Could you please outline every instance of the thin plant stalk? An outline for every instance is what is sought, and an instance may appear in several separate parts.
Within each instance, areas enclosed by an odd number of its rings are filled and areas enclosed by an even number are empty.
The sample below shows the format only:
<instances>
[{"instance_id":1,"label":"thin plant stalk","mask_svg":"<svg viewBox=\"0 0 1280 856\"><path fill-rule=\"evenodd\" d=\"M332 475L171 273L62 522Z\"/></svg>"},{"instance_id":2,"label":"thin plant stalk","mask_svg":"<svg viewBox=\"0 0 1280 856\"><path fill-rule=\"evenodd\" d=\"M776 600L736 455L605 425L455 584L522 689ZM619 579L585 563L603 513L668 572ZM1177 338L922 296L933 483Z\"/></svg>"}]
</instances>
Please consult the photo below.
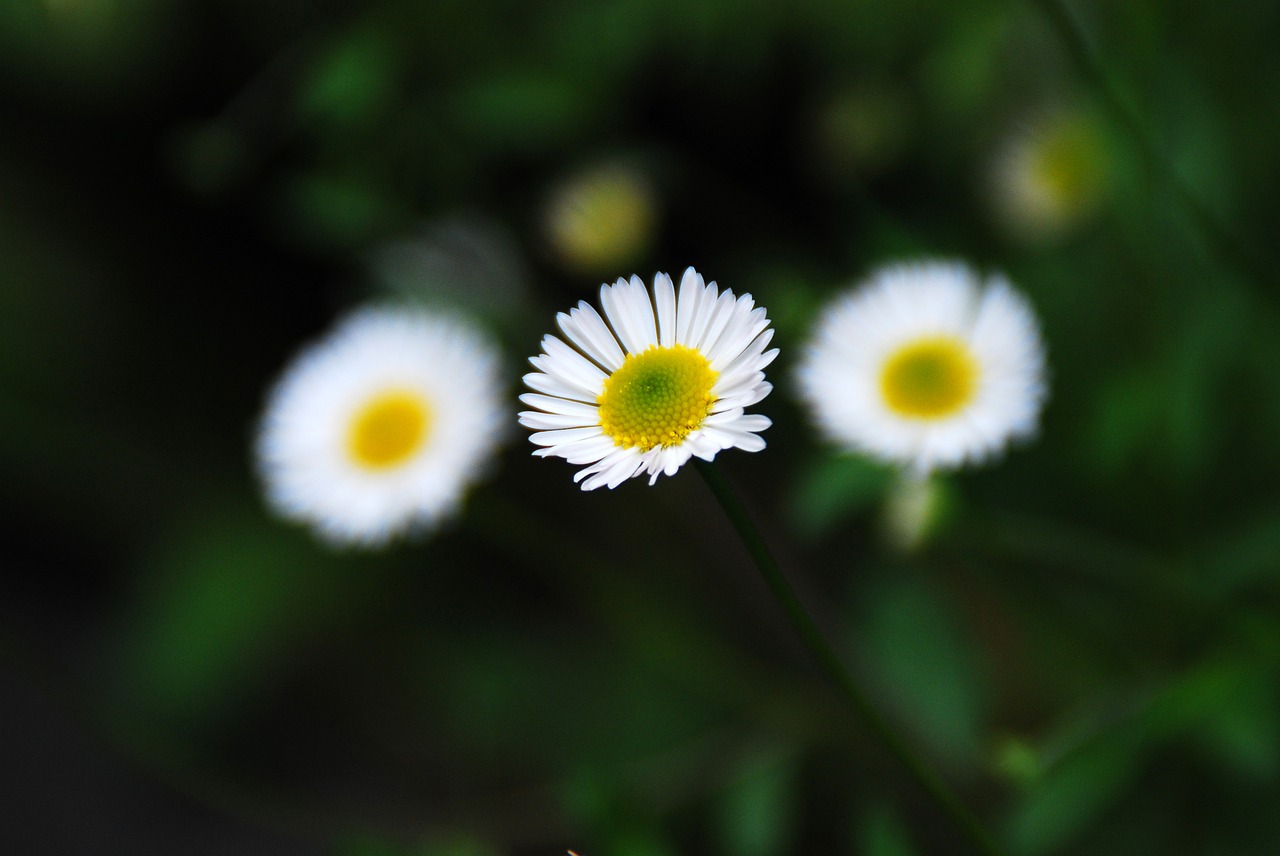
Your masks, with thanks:
<instances>
[{"instance_id":1,"label":"thin plant stalk","mask_svg":"<svg viewBox=\"0 0 1280 856\"><path fill-rule=\"evenodd\" d=\"M993 856L1001 856L1002 851L984 826L934 769L915 752L882 713L840 659L787 580L741 500L717 467L710 463L695 459L695 465L747 548L770 590L804 643L823 671L866 726L960 828L976 852Z\"/></svg>"}]
</instances>

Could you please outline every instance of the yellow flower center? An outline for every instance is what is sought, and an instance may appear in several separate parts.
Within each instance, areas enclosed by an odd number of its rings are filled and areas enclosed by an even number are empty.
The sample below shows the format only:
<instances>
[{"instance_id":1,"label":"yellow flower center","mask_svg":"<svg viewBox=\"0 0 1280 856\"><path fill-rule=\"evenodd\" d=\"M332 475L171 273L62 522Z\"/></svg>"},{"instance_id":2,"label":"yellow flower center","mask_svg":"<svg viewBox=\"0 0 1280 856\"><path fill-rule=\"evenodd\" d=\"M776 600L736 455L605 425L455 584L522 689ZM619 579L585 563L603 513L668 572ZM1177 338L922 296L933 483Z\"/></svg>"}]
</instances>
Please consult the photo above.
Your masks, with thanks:
<instances>
[{"instance_id":1,"label":"yellow flower center","mask_svg":"<svg viewBox=\"0 0 1280 856\"><path fill-rule=\"evenodd\" d=\"M925 420L940 419L952 416L973 400L976 391L979 372L977 363L967 345L958 339L940 336L921 339L906 344L891 354L884 364L881 376L881 390L890 409L901 416Z\"/></svg>"},{"instance_id":2,"label":"yellow flower center","mask_svg":"<svg viewBox=\"0 0 1280 856\"><path fill-rule=\"evenodd\" d=\"M623 364L607 378L598 400L600 423L604 431L618 446L633 447L645 452L657 445L669 446L681 444L687 435L702 424L715 400L711 390L718 376L701 352L681 345L669 347L652 346L638 354L628 354Z\"/></svg>"},{"instance_id":3,"label":"yellow flower center","mask_svg":"<svg viewBox=\"0 0 1280 856\"><path fill-rule=\"evenodd\" d=\"M431 411L426 401L417 393L399 390L382 393L370 399L358 410L349 427L347 438L348 452L355 463L367 469L382 470L402 464L422 447L428 436L431 420Z\"/></svg>"},{"instance_id":4,"label":"yellow flower center","mask_svg":"<svg viewBox=\"0 0 1280 856\"><path fill-rule=\"evenodd\" d=\"M1098 194L1103 178L1102 162L1105 156L1101 142L1087 126L1068 126L1057 129L1040 142L1032 163L1033 174L1039 185L1057 205L1066 210L1082 207Z\"/></svg>"}]
</instances>

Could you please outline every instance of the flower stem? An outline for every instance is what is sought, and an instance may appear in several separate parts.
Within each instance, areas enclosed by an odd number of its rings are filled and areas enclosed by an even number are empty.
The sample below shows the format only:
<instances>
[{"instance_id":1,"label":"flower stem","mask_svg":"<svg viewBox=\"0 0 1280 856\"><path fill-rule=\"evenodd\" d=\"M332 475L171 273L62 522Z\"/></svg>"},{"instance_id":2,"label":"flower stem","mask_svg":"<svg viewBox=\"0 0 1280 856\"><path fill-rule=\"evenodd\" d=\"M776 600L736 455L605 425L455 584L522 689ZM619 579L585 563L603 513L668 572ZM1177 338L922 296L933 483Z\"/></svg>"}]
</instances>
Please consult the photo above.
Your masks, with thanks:
<instances>
[{"instance_id":1,"label":"flower stem","mask_svg":"<svg viewBox=\"0 0 1280 856\"><path fill-rule=\"evenodd\" d=\"M695 465L746 546L772 593L818 664L862 721L961 829L976 852L992 856L1000 856L1002 851L981 823L945 782L901 737L842 662L788 582L737 494L720 471L713 464L694 459Z\"/></svg>"}]
</instances>

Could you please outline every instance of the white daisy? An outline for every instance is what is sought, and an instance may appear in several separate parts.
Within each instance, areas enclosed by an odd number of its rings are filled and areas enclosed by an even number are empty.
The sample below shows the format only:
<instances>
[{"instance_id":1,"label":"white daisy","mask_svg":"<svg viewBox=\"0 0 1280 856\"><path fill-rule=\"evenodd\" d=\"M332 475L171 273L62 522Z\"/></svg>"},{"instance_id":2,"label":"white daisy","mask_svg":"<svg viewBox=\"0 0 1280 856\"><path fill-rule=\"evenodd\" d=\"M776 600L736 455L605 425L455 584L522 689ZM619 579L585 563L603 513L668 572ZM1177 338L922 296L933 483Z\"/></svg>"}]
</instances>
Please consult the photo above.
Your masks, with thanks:
<instances>
[{"instance_id":1,"label":"white daisy","mask_svg":"<svg viewBox=\"0 0 1280 856\"><path fill-rule=\"evenodd\" d=\"M496 352L479 334L458 321L419 311L368 308L341 322L326 338L303 351L271 390L257 439L257 457L269 504L283 516L310 524L329 542L377 545L406 530L430 527L457 510L464 492L495 448L501 417Z\"/></svg>"},{"instance_id":2,"label":"white daisy","mask_svg":"<svg viewBox=\"0 0 1280 856\"><path fill-rule=\"evenodd\" d=\"M756 307L749 293L736 298L688 267L677 292L668 274L656 274L652 298L639 276L603 285L599 295L604 317L586 302L556 317L568 343L550 334L542 339L542 354L529 360L538 371L524 376L525 384L537 392L521 395L521 401L536 410L520 412L520 423L535 432L530 440L540 447L534 455L563 457L573 465L588 465L574 476L586 491L605 485L611 488L640 473L649 473L651 485L660 474L672 475L693 456L710 461L719 450L734 447L753 452L766 447L758 433L772 424L766 416L744 413L772 390L762 371L777 356L777 349L765 351L773 333L763 308Z\"/></svg>"},{"instance_id":3,"label":"white daisy","mask_svg":"<svg viewBox=\"0 0 1280 856\"><path fill-rule=\"evenodd\" d=\"M1036 319L1027 301L999 274L984 279L966 265L949 261L886 266L825 310L796 370L800 388L820 428L834 441L877 458L906 465L918 474L984 460L1000 451L1009 440L1034 435L1046 391L1043 349Z\"/></svg>"}]
</instances>

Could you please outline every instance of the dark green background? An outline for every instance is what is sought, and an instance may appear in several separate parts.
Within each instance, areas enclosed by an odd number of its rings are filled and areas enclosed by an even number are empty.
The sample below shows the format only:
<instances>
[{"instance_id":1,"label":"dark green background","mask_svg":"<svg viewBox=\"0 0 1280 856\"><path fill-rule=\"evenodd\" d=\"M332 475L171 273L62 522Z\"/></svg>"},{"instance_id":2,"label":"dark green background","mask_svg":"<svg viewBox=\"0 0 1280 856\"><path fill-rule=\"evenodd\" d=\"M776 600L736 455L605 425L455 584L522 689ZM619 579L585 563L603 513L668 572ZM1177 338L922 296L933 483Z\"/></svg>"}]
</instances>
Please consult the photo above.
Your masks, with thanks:
<instances>
[{"instance_id":1,"label":"dark green background","mask_svg":"<svg viewBox=\"0 0 1280 856\"><path fill-rule=\"evenodd\" d=\"M697 269L769 308L779 349L765 453L722 455L808 605L885 709L1017 855L1271 853L1280 837L1280 318L1276 310L1280 7L1268 2L876 1L249 2L245 0L5 0L0 5L0 654L0 850L34 854L138 852L402 856L582 853L586 856L965 853L954 828L841 707L798 645L695 472L583 495L563 461L535 459L514 421L519 377L555 315L616 275ZM293 353L350 308L388 295L466 310L504 343L512 408L505 450L456 523L434 538L374 554L330 551L263 509L248 450L264 391ZM1038 308L1048 347L1052 389L1039 440L992 466L943 481L944 513L919 550L896 550L881 524L891 475L821 444L799 408L788 373L822 301L886 260L949 256L1006 272ZM989 170L1016 129L1063 110L1095 124L1091 154L1080 162L1100 201L1087 217L1035 237L1008 228L994 212ZM644 247L595 270L565 265L548 244L543 217L548 193L598 163L623 163L653 183L658 227Z\"/></svg>"}]
</instances>

